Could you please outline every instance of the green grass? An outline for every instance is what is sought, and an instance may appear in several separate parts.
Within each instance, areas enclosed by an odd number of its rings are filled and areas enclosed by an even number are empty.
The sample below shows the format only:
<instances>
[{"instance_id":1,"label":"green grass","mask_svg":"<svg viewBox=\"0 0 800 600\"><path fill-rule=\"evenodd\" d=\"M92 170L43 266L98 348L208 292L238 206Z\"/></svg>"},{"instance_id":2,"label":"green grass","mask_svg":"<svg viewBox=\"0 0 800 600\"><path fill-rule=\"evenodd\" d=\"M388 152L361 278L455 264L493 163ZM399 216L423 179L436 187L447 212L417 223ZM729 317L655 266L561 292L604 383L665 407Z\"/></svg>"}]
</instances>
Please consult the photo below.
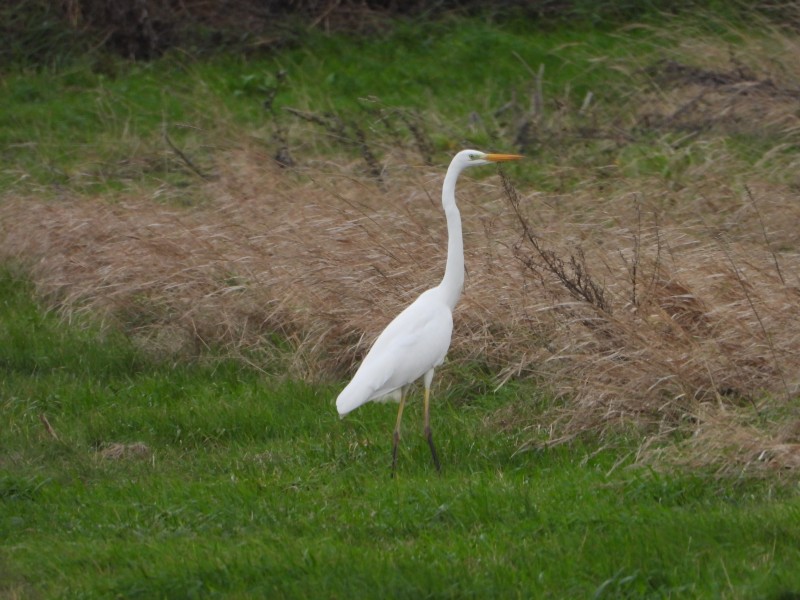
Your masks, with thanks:
<instances>
[{"instance_id":1,"label":"green grass","mask_svg":"<svg viewBox=\"0 0 800 600\"><path fill-rule=\"evenodd\" d=\"M6 109L0 113L0 188L60 195L66 190L82 194L114 194L133 190L184 189L199 181L162 138L165 126L171 138L203 171L212 172L221 150L248 141L262 144L267 153L276 153L275 127L288 128L301 122L283 110L288 106L319 115L335 114L364 131L372 151L380 156L393 145L414 146L403 122L389 116L398 108L417 116L438 162L445 163L454 151L466 146L515 151L519 124L532 104L535 74L542 67L543 114L522 149L536 160L524 168L511 166L513 176L538 188L562 191L587 179L648 173L679 179L685 166L715 161L717 156L705 149L701 135L678 161L660 131L648 131L630 122L630 98L648 85L641 68L669 55L681 37L657 26L619 31L609 27L539 28L529 20L500 23L464 18L425 23L394 23L382 37L306 34L300 44L269 56L223 55L198 61L176 50L151 63L129 63L105 56L88 57L56 69L13 68L0 79L0 102ZM326 153L358 155L358 150L321 126L309 125L303 136L290 136L289 145L299 162ZM686 36L709 37L732 48L754 33L710 14L707 19L675 17L672 32L685 21ZM788 163L796 157L796 145L789 134L757 129L742 134L732 149L747 164L754 164L779 142L785 142ZM579 110L590 91L594 100L585 115ZM269 113L262 103L274 95Z\"/></svg>"},{"instance_id":2,"label":"green grass","mask_svg":"<svg viewBox=\"0 0 800 600\"><path fill-rule=\"evenodd\" d=\"M584 439L555 448L518 452L552 402L531 382L513 383L494 393L478 366L450 365L442 371L434 397L433 426L445 470L437 476L421 433L419 401L408 406L397 479L388 478L395 405L368 405L340 422L332 402L342 384L311 384L263 374L230 361L162 362L140 354L124 336L80 323L68 325L38 307L26 282L4 271L0 276L0 552L0 597L307 597L796 598L800 592L800 504L795 486L753 479L720 480L707 473L660 473L629 467L641 438ZM201 63L173 54L146 65L110 60L76 62L56 70L17 70L0 77L0 189L42 195L68 192L108 196L145 187L190 188L195 180L164 143L161 127L204 168L229 144L240 144L245 133L269 149L272 123L261 105L281 68L288 73L274 103L317 112L333 111L379 129L369 106L403 106L442 126L429 132L441 161L464 142L506 151L494 120L471 126L470 115L489 115L516 94L521 105L530 99L531 70L545 64L544 95L552 112L554 98L578 106L589 89L608 104L628 74L609 68L615 60L649 50L647 33L599 30L531 32L518 22L499 26L474 20L396 26L381 40L311 34L302 46L269 58L219 57ZM657 176L680 183L688 167L708 159L701 146L673 147L669 135L655 144L646 136L620 148L588 140L582 149L545 147L526 168L536 184L548 186L556 168L617 165L623 177ZM756 162L774 146L744 134L729 141L743 161ZM109 444L145 443L147 452L115 459L102 456ZM314 138L294 141L307 153L332 149ZM46 431L41 418L46 417L59 439Z\"/></svg>"},{"instance_id":3,"label":"green grass","mask_svg":"<svg viewBox=\"0 0 800 600\"><path fill-rule=\"evenodd\" d=\"M631 56L647 47L646 36L633 33L622 36L604 30L533 32L518 24L501 27L475 19L426 24L397 24L384 38L368 38L310 33L299 46L271 57L220 56L198 63L175 51L153 63L129 63L105 57L82 60L58 69L15 69L0 79L0 101L6 109L0 115L0 145L4 166L0 173L0 187L70 189L83 193L115 192L145 180L151 185L185 185L192 176L174 165L175 157L162 139L162 128L168 124L171 137L201 164L227 143L239 143L244 132L270 145L273 125L262 104L272 88L280 87L273 105L282 122L294 121L282 108L293 107L318 113L335 112L367 129L383 130L374 111L383 107L401 107L431 115L447 115L446 128L429 131L442 161L467 142L502 149L511 142L499 139L491 114L514 97L527 107L533 71L544 65L543 90L547 101L571 101L579 105L588 90L608 94L625 77L611 68L607 59ZM316 137L335 145L325 130ZM287 74L279 87L275 77L280 70ZM477 127L469 124L476 114L484 121ZM327 145L313 142L318 151Z\"/></svg>"},{"instance_id":4,"label":"green grass","mask_svg":"<svg viewBox=\"0 0 800 600\"><path fill-rule=\"evenodd\" d=\"M341 422L332 404L338 387L262 378L259 374L231 363L163 365L140 356L124 339L87 327L68 326L36 307L27 284L6 273L0 282L0 363L3 367L0 406L7 425L0 429L0 595L11 597L185 598L208 597L686 597L787 598L800 591L800 504L793 489L755 480L721 481L702 474L662 474L625 467L636 442L620 438L601 448L588 441L546 450L517 452L531 418L511 419L499 428L497 410L535 416L541 399L532 385L519 384L494 393L446 394L434 400L433 425L444 467L438 477L419 429L419 402L408 406L397 479L389 479L390 438L394 405L368 405ZM104 459L99 451L110 443L146 443L147 455ZM60 439L54 439L39 421L44 414Z\"/></svg>"},{"instance_id":5,"label":"green grass","mask_svg":"<svg viewBox=\"0 0 800 600\"><path fill-rule=\"evenodd\" d=\"M569 83L578 98L611 75L610 69L592 67L589 58L600 61L607 57L636 52L636 37L623 38L611 32L598 30L558 30L550 32L535 31L521 26L504 28L478 21L429 23L399 26L384 39L353 39L342 36L314 37L301 49L282 55L281 60L299 88L309 90L315 105L324 105L326 100L336 109L353 109L360 98L376 96L385 103L465 116L475 111L495 110L509 99L510 87L530 84L531 75L527 67L535 70L544 65L546 91L561 90Z\"/></svg>"}]
</instances>

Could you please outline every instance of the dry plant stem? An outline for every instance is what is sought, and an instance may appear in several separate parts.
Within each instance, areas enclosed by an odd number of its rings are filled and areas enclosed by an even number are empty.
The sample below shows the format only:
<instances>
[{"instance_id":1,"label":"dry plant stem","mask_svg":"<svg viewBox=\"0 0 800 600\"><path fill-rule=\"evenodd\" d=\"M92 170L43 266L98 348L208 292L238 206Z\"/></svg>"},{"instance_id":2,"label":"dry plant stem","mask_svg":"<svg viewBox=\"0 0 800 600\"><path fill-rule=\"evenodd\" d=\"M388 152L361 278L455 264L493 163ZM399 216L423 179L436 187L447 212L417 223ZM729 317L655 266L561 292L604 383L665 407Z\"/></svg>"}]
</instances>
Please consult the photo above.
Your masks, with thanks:
<instances>
[{"instance_id":1,"label":"dry plant stem","mask_svg":"<svg viewBox=\"0 0 800 600\"><path fill-rule=\"evenodd\" d=\"M540 64L538 71L534 71L518 53L512 52L532 77L532 83L528 109L522 110L522 114L518 119L514 129L514 146L520 149L524 149L532 144L537 133L538 126L544 117L544 100L543 87L544 63ZM498 115L508 109L516 107L516 101L512 101L496 111L494 115Z\"/></svg>"},{"instance_id":2,"label":"dry plant stem","mask_svg":"<svg viewBox=\"0 0 800 600\"><path fill-rule=\"evenodd\" d=\"M745 281L741 272L733 258L727 243L719 235L718 242L730 263L736 278L751 309L757 321L763 335L769 347L775 367L778 371L781 382L783 386L787 403L791 401L792 395L779 361L771 335L766 328L759 312L756 308L751 295L748 289L748 285ZM753 406L758 410L754 402Z\"/></svg>"},{"instance_id":3,"label":"dry plant stem","mask_svg":"<svg viewBox=\"0 0 800 600\"><path fill-rule=\"evenodd\" d=\"M540 63L538 71L534 71L523 57L514 50L512 53L528 72L533 79L533 85L531 93L529 115L529 119L534 121L540 118L543 114L544 108L543 83L544 72L545 68L544 63Z\"/></svg>"},{"instance_id":4,"label":"dry plant stem","mask_svg":"<svg viewBox=\"0 0 800 600\"><path fill-rule=\"evenodd\" d=\"M658 213L654 212L654 232L656 244L656 254L653 265L652 272L647 292L647 297L652 297L654 292L658 276L662 268L661 262L662 254L662 243L658 217Z\"/></svg>"},{"instance_id":5,"label":"dry plant stem","mask_svg":"<svg viewBox=\"0 0 800 600\"><path fill-rule=\"evenodd\" d=\"M189 159L187 155L178 148L173 142L169 136L166 122L162 126L163 138L167 144L173 151L190 169L194 173L204 180L209 180L212 178L202 171Z\"/></svg>"},{"instance_id":6,"label":"dry plant stem","mask_svg":"<svg viewBox=\"0 0 800 600\"><path fill-rule=\"evenodd\" d=\"M745 185L744 188L751 203L757 215L760 227L763 237L765 245L772 257L776 272L782 284L786 285L786 282L782 273L776 253L772 248L768 237L766 227L764 223L763 218L749 186Z\"/></svg>"},{"instance_id":7,"label":"dry plant stem","mask_svg":"<svg viewBox=\"0 0 800 600\"><path fill-rule=\"evenodd\" d=\"M274 155L274 159L281 167L290 167L295 166L295 161L291 154L288 129L275 108L274 102L279 91L285 86L286 78L286 71L280 69L275 75L275 84L269 87L266 91L266 96L263 102L263 106L265 110L270 116L272 120L273 134L272 138L278 147Z\"/></svg>"},{"instance_id":8,"label":"dry plant stem","mask_svg":"<svg viewBox=\"0 0 800 600\"><path fill-rule=\"evenodd\" d=\"M297 117L304 120L321 126L338 135L341 135L341 131L331 123L329 119L324 118L319 115L290 107L284 107L284 110Z\"/></svg>"},{"instance_id":9,"label":"dry plant stem","mask_svg":"<svg viewBox=\"0 0 800 600\"><path fill-rule=\"evenodd\" d=\"M585 257L580 247L577 251L577 257L571 253L568 264L553 251L543 248L528 222L520 210L518 195L512 183L504 174L500 172L504 190L517 218L522 228L523 238L527 240L544 264L547 271L554 275L576 300L584 301L604 313L611 314L611 307L605 297L605 290L595 282L588 272ZM534 272L538 271L538 266L530 256L523 256L517 245L514 253L525 265L529 269Z\"/></svg>"},{"instance_id":10,"label":"dry plant stem","mask_svg":"<svg viewBox=\"0 0 800 600\"><path fill-rule=\"evenodd\" d=\"M404 111L399 111L400 118L413 137L417 149L422 159L426 165L434 165L433 157L434 149L433 143L430 138L425 132L418 114L411 117Z\"/></svg>"},{"instance_id":11,"label":"dry plant stem","mask_svg":"<svg viewBox=\"0 0 800 600\"><path fill-rule=\"evenodd\" d=\"M631 277L631 303L634 308L638 308L639 302L637 295L637 274L639 267L641 249L640 244L642 227L641 222L641 205L637 196L635 205L636 215L636 232L634 235L634 254L630 269Z\"/></svg>"},{"instance_id":12,"label":"dry plant stem","mask_svg":"<svg viewBox=\"0 0 800 600\"><path fill-rule=\"evenodd\" d=\"M40 422L44 425L46 431L54 440L59 441L59 437L49 422L45 414L41 413L39 417Z\"/></svg>"},{"instance_id":13,"label":"dry plant stem","mask_svg":"<svg viewBox=\"0 0 800 600\"><path fill-rule=\"evenodd\" d=\"M382 170L378 161L367 142L365 132L354 122L351 126L354 132L355 144L359 149L364 160L368 167L368 170L371 176L376 179L383 188L384 184Z\"/></svg>"},{"instance_id":14,"label":"dry plant stem","mask_svg":"<svg viewBox=\"0 0 800 600\"><path fill-rule=\"evenodd\" d=\"M368 172L379 184L383 188L385 184L381 167L374 153L367 142L366 135L361 127L353 121L349 123L350 132L348 132L348 125L338 115L332 114L321 116L307 111L303 111L290 107L284 107L287 112L303 120L320 126L329 131L334 139L348 146L358 150L367 166Z\"/></svg>"}]
</instances>

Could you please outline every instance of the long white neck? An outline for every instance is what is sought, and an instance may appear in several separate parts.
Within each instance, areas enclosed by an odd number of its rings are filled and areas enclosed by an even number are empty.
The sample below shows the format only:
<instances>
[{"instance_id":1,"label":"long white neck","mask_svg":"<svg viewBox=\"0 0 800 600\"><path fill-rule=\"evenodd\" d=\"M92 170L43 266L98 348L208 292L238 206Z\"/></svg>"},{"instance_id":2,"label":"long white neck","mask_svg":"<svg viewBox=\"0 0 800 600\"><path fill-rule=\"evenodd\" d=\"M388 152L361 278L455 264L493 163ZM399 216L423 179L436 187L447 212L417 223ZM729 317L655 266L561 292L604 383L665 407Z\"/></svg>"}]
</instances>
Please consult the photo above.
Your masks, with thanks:
<instances>
[{"instance_id":1,"label":"long white neck","mask_svg":"<svg viewBox=\"0 0 800 600\"><path fill-rule=\"evenodd\" d=\"M464 284L464 260L462 228L460 214L456 204L455 195L455 188L456 182L463 168L454 161L449 167L445 177L442 193L442 203L446 216L448 232L448 248L445 272L439 288L444 294L445 302L453 309L458 301Z\"/></svg>"}]
</instances>

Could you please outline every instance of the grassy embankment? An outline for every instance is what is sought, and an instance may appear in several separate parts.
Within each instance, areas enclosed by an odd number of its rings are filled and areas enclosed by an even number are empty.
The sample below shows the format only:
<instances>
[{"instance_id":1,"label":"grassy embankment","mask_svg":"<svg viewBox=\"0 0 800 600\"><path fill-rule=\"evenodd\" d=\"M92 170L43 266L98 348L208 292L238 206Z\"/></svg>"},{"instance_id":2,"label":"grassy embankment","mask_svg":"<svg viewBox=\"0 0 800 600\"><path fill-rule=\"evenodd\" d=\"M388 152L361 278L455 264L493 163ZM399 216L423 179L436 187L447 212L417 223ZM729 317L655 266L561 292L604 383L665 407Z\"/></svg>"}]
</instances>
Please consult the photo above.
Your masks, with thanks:
<instances>
[{"instance_id":1,"label":"grassy embankment","mask_svg":"<svg viewBox=\"0 0 800 600\"><path fill-rule=\"evenodd\" d=\"M658 29L620 34L588 32L538 34L474 23L400 30L379 42L319 38L270 60L221 59L199 64L175 55L145 66L101 60L56 72L11 74L3 80L2 254L29 273L36 290L6 274L2 284L2 408L11 425L2 429L2 591L9 596L187 597L199 595L462 596L466 595L787 597L798 590L798 506L791 483L747 476L755 448L769 447L775 465L792 467L791 426L792 305L762 302L748 277L787 295L760 260L793 282L797 241L782 223L791 221L793 147L791 69L773 59L795 40L768 30L749 33ZM471 270L454 355L436 390L433 424L445 467L441 478L434 474L419 430L419 406L410 406L397 481L387 477L393 406L371 406L340 423L331 404L339 385L330 383L389 315L441 271L441 214L434 200L442 166L449 153L465 144L506 151L517 143L536 158L510 172L548 244L586 244L592 274L604 263L605 300L582 298L593 319L577 309L540 318L544 307L563 300L545 269L540 294L509 249L520 236L491 171L464 181L461 193ZM646 433L690 432L695 421L715 469L664 474L631 465ZM553 435L598 430L565 445L518 451L524 444L548 439L553 418L568 425ZM714 422L747 442L731 452L708 432ZM287 171L270 164L284 139L299 166ZM70 326L30 301L32 292L75 322ZM669 354L663 365L645 351L656 339ZM495 392L496 375L511 363L509 383ZM755 103L739 102L747 86L761 94ZM701 360L683 359L677 349L689 344ZM707 61L693 71L679 68L693 56ZM758 194L760 213L746 197L745 183ZM274 115L262 107L275 90ZM195 361L209 352L231 359ZM731 121L710 116L722 105ZM721 230L729 245L713 245ZM622 377L612 386L600 373ZM747 49L752 63L736 65ZM288 72L279 89L274 73Z\"/></svg>"}]
</instances>

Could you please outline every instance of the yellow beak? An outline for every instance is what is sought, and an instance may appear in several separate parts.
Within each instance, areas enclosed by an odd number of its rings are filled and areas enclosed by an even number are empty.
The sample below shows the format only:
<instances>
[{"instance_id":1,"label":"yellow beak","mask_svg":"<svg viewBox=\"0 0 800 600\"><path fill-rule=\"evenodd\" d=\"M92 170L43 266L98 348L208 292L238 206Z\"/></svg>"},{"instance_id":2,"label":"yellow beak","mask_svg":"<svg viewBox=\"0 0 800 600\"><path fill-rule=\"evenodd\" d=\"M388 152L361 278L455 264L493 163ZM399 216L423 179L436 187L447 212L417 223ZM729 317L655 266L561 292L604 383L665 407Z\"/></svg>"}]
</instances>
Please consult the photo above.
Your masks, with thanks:
<instances>
[{"instance_id":1,"label":"yellow beak","mask_svg":"<svg viewBox=\"0 0 800 600\"><path fill-rule=\"evenodd\" d=\"M484 159L494 162L502 162L507 161L518 160L524 158L522 155L510 154L486 154Z\"/></svg>"}]
</instances>

